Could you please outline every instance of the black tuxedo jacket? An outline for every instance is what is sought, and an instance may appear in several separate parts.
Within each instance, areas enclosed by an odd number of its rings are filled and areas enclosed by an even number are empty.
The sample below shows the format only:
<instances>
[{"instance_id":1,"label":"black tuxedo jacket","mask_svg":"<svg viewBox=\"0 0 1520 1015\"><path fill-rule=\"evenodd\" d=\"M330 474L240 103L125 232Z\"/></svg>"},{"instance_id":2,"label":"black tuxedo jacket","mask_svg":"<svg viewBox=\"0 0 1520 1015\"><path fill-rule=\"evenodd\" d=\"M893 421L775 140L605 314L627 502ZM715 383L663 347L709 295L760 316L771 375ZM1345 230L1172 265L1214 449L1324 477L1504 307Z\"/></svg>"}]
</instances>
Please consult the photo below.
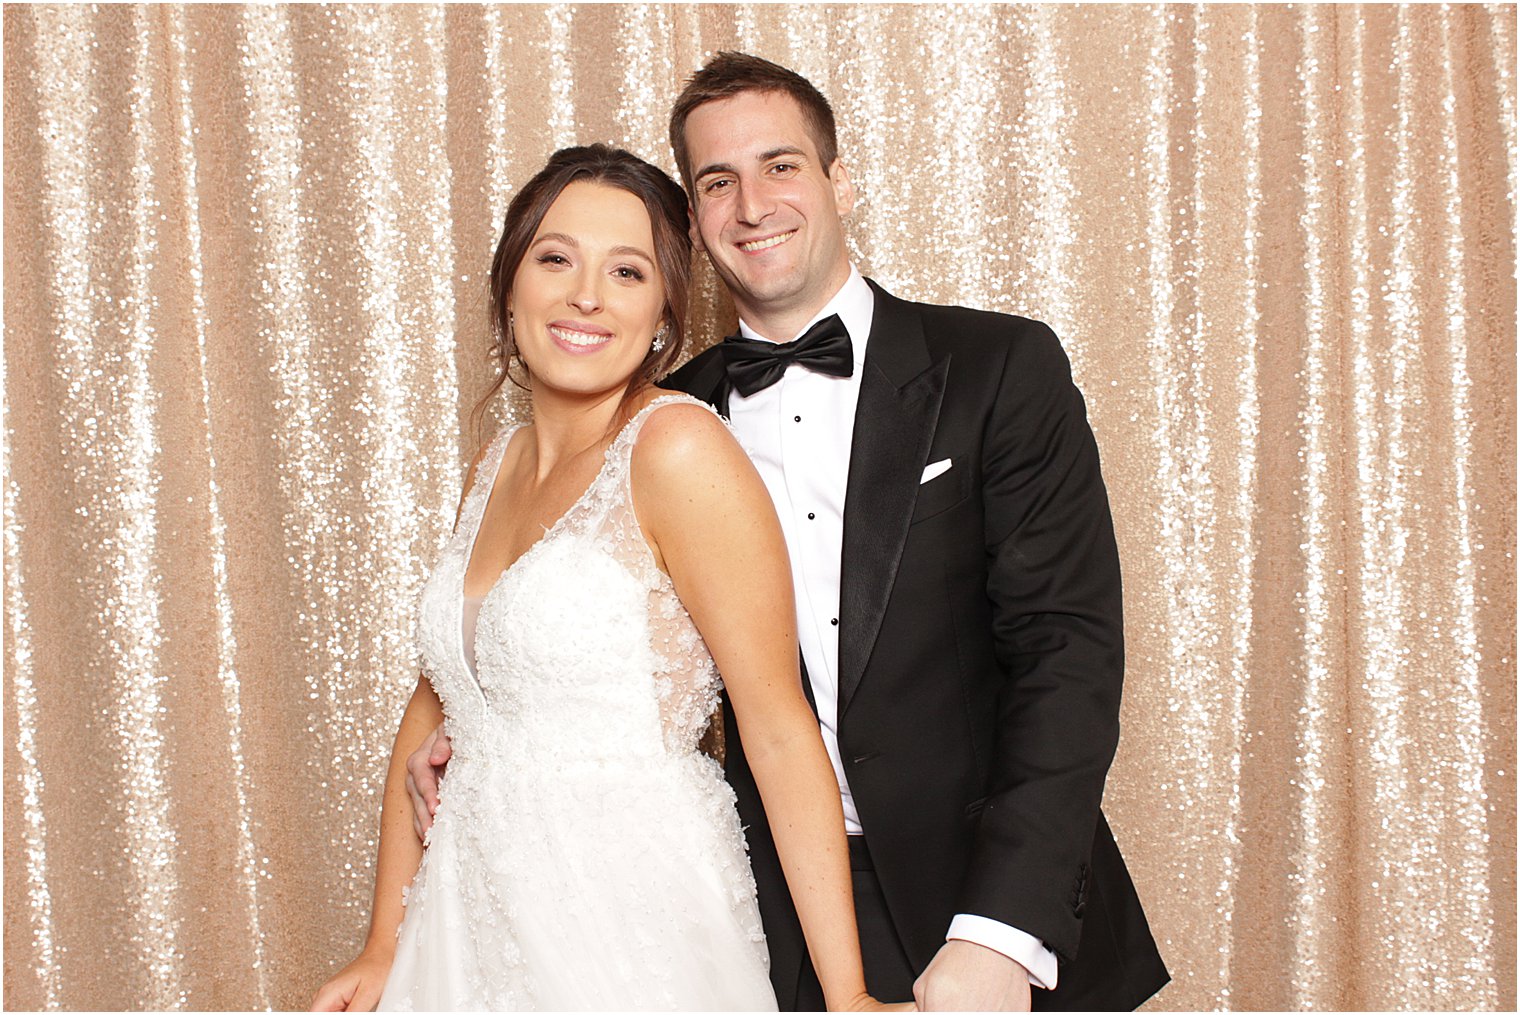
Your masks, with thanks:
<instances>
[{"instance_id":1,"label":"black tuxedo jacket","mask_svg":"<svg viewBox=\"0 0 1520 1015\"><path fill-rule=\"evenodd\" d=\"M1059 989L1034 992L1036 1008L1133 1009L1168 981L1135 891L1099 806L1106 774L1116 748L1123 661L1119 564L1097 450L1063 350L1048 326L1019 317L900 301L872 283L876 301L855 420L844 517L839 646L838 736L840 752L888 909L916 972L929 964L957 912L987 916L1039 937L1059 956ZM725 705L728 773L745 823L779 1003L793 1007L806 948L735 724ZM707 400L726 415L729 388L717 348L697 357L662 383ZM920 485L925 466L949 459L950 469Z\"/></svg>"}]
</instances>

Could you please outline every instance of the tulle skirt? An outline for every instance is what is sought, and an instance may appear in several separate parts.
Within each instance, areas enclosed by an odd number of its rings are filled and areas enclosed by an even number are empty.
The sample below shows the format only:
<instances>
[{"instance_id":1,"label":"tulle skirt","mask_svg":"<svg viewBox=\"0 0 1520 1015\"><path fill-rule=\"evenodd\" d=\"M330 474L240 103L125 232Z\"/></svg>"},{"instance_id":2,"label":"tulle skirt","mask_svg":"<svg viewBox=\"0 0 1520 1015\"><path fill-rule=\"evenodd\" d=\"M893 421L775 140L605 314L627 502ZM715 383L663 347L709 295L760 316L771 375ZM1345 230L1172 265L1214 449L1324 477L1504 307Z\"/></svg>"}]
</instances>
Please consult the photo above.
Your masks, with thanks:
<instances>
[{"instance_id":1,"label":"tulle skirt","mask_svg":"<svg viewBox=\"0 0 1520 1015\"><path fill-rule=\"evenodd\" d=\"M450 767L422 866L410 890L393 966L380 1003L381 1010L776 1010L753 885L732 796L716 764L705 758L557 773L552 780L504 776L497 766L456 759Z\"/></svg>"}]
</instances>

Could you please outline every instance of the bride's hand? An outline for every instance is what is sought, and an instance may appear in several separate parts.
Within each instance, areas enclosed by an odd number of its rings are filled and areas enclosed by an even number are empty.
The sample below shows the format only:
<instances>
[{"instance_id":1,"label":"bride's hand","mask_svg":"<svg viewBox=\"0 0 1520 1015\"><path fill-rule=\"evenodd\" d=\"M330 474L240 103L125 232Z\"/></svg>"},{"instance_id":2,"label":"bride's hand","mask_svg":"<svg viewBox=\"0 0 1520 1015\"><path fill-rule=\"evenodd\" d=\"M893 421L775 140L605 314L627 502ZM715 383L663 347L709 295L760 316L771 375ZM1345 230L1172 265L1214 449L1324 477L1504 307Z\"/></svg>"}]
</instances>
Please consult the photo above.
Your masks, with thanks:
<instances>
[{"instance_id":1,"label":"bride's hand","mask_svg":"<svg viewBox=\"0 0 1520 1015\"><path fill-rule=\"evenodd\" d=\"M373 1011L379 1002L392 962L391 957L367 949L318 990L309 1010L314 1011Z\"/></svg>"}]
</instances>

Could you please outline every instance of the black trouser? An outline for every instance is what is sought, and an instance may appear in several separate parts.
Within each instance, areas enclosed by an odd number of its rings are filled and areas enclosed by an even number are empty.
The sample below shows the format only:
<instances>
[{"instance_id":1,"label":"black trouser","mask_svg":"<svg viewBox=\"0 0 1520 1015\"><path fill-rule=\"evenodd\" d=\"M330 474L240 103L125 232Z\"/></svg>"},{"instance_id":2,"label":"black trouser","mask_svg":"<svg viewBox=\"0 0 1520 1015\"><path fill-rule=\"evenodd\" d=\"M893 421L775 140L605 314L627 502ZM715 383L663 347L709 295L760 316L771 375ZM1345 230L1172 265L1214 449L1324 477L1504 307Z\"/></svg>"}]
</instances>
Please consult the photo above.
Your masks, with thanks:
<instances>
[{"instance_id":1,"label":"black trouser","mask_svg":"<svg viewBox=\"0 0 1520 1015\"><path fill-rule=\"evenodd\" d=\"M913 1001L912 989L916 976L893 925L863 836L848 836L854 900L867 988L872 997L883 1003ZM810 962L804 957L798 990L798 1011L824 1011L823 989Z\"/></svg>"}]
</instances>

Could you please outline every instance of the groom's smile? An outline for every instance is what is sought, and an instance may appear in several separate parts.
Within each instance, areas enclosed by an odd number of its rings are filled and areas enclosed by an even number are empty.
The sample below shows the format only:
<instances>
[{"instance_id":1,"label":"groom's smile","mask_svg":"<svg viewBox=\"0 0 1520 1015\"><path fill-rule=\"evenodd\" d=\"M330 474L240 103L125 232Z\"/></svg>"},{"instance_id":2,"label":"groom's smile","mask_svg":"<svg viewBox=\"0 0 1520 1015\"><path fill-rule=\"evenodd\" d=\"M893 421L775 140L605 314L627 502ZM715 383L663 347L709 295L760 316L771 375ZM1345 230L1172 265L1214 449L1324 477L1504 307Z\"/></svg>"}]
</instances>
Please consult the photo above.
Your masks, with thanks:
<instances>
[{"instance_id":1,"label":"groom's smile","mask_svg":"<svg viewBox=\"0 0 1520 1015\"><path fill-rule=\"evenodd\" d=\"M740 249L748 253L758 253L775 247L789 240L796 234L796 230L790 230L783 233L772 235L767 238L739 243Z\"/></svg>"}]
</instances>

